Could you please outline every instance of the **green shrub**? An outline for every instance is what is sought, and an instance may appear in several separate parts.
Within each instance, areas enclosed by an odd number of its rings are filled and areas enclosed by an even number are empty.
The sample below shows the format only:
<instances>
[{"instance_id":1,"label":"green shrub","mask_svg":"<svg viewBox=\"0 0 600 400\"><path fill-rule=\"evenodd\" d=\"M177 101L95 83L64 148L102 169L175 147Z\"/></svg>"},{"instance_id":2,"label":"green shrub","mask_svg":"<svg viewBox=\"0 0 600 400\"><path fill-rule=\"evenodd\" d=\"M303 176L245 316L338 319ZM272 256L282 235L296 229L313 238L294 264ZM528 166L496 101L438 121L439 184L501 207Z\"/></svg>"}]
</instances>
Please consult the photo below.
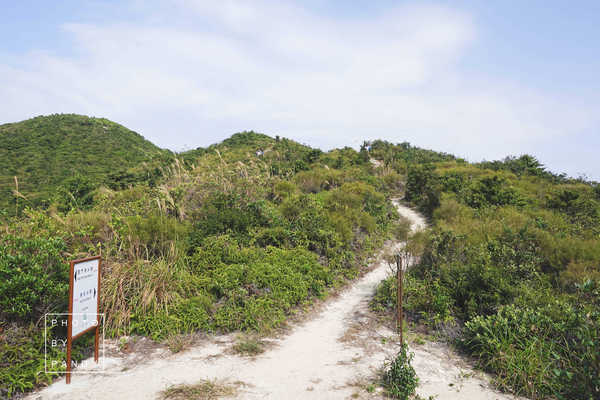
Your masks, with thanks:
<instances>
[{"instance_id":1,"label":"green shrub","mask_svg":"<svg viewBox=\"0 0 600 400\"><path fill-rule=\"evenodd\" d=\"M216 193L209 196L203 204L201 209L195 211L193 230L190 237L191 245L192 248L198 245L202 240L206 236L230 233L240 239L245 239L252 228L259 226L267 226L269 222L267 216L264 211L264 204L260 202L245 203L241 197L234 194Z\"/></svg>"},{"instance_id":2,"label":"green shrub","mask_svg":"<svg viewBox=\"0 0 600 400\"><path fill-rule=\"evenodd\" d=\"M597 340L600 329L600 314L596 312L586 314L561 301L534 309L511 305L500 308L497 314L485 317L478 316L465 324L465 335L462 343L465 348L479 358L483 367L497 374L497 382L501 388L534 398L550 396L566 398L596 399L600 394L600 346Z\"/></svg>"},{"instance_id":3,"label":"green shrub","mask_svg":"<svg viewBox=\"0 0 600 400\"><path fill-rule=\"evenodd\" d=\"M415 371L411 364L413 358L413 354L409 352L407 344L402 344L400 351L394 360L385 366L385 371L383 377L383 384L389 396L396 399L407 400L411 398L415 393L419 381Z\"/></svg>"},{"instance_id":4,"label":"green shrub","mask_svg":"<svg viewBox=\"0 0 600 400\"><path fill-rule=\"evenodd\" d=\"M45 313L57 310L63 311L66 307L69 281L69 268L63 259L62 254L66 249L65 242L60 238L53 238L49 239L40 237L30 239L8 235L0 240L0 318L13 320L18 319L27 321L37 319Z\"/></svg>"},{"instance_id":5,"label":"green shrub","mask_svg":"<svg viewBox=\"0 0 600 400\"><path fill-rule=\"evenodd\" d=\"M454 307L452 298L448 292L448 289L440 283L439 279L421 280L417 278L410 271L405 275L404 286L404 292L403 307L404 311L411 319L423 322L428 325L434 326L452 321ZM397 302L397 278L393 276L384 280L378 285L375 296L371 302L371 308L376 311L381 312L386 311L390 313L394 313Z\"/></svg>"},{"instance_id":6,"label":"green shrub","mask_svg":"<svg viewBox=\"0 0 600 400\"><path fill-rule=\"evenodd\" d=\"M261 331L270 329L280 324L288 313L296 306L310 300L313 296L321 296L331 279L327 272L317 263L314 255L304 249L288 250L270 248L249 250L243 263L236 264L221 264L218 269L210 270L209 274L210 282L207 288L211 294L215 296L219 303L215 311L215 327L227 331L236 329Z\"/></svg>"},{"instance_id":7,"label":"green shrub","mask_svg":"<svg viewBox=\"0 0 600 400\"><path fill-rule=\"evenodd\" d=\"M170 305L165 309L141 311L132 315L130 328L131 332L148 336L154 340L163 340L174 334L189 333L200 331L211 331L210 316L210 311L212 307L212 301L208 295L201 295L178 301L180 302Z\"/></svg>"},{"instance_id":8,"label":"green shrub","mask_svg":"<svg viewBox=\"0 0 600 400\"><path fill-rule=\"evenodd\" d=\"M412 166L408 169L406 191L405 196L406 200L416 204L423 213L428 216L432 216L434 210L440 205L441 187L438 175L435 172L434 166L430 164Z\"/></svg>"},{"instance_id":9,"label":"green shrub","mask_svg":"<svg viewBox=\"0 0 600 400\"><path fill-rule=\"evenodd\" d=\"M488 206L517 205L523 204L523 201L514 189L506 186L506 181L496 175L492 177L486 177L472 184L469 189L464 193L465 203L474 208L480 208Z\"/></svg>"},{"instance_id":10,"label":"green shrub","mask_svg":"<svg viewBox=\"0 0 600 400\"><path fill-rule=\"evenodd\" d=\"M25 324L21 326L12 324L4 327L0 341L0 398L7 398L18 397L19 394L28 392L37 387L48 385L58 376L59 372L45 372L49 371L64 371L65 351L64 347L48 345L54 337L66 338L66 333L63 327L58 333L49 328L44 334L44 330L34 324ZM93 335L85 335L73 344L72 359L78 362L90 354L90 340L93 340ZM58 364L52 364L54 360Z\"/></svg>"},{"instance_id":11,"label":"green shrub","mask_svg":"<svg viewBox=\"0 0 600 400\"><path fill-rule=\"evenodd\" d=\"M40 384L47 384L51 382L53 377L57 375L45 373L44 345L44 334L32 324L28 327L10 331L5 333L3 337L5 339L0 341L0 396L9 398L16 393L22 393L30 390ZM54 351L54 348L50 347L50 352ZM55 354L51 353L50 358Z\"/></svg>"},{"instance_id":12,"label":"green shrub","mask_svg":"<svg viewBox=\"0 0 600 400\"><path fill-rule=\"evenodd\" d=\"M274 185L273 190L273 196L276 201L281 201L285 199L290 197L298 192L298 188L293 182L283 181L279 181Z\"/></svg>"},{"instance_id":13,"label":"green shrub","mask_svg":"<svg viewBox=\"0 0 600 400\"><path fill-rule=\"evenodd\" d=\"M547 196L547 204L549 208L557 210L568 215L572 222L587 228L600 226L600 202L595 197L590 188L586 187L581 188L567 186L569 187L562 187Z\"/></svg>"}]
</instances>

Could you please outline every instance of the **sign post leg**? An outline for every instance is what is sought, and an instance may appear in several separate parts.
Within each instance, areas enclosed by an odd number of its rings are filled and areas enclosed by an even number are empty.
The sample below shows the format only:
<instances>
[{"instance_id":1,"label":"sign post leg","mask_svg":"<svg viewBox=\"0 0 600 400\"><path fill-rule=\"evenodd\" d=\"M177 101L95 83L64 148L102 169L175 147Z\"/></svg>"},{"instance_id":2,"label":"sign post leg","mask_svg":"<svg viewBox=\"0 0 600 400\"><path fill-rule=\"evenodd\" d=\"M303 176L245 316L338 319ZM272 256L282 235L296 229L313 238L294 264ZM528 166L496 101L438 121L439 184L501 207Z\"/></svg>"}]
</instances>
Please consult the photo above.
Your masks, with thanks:
<instances>
[{"instance_id":1,"label":"sign post leg","mask_svg":"<svg viewBox=\"0 0 600 400\"><path fill-rule=\"evenodd\" d=\"M99 321L97 321L97 323L95 331L95 341L94 360L97 364L98 363L99 355Z\"/></svg>"},{"instance_id":2,"label":"sign post leg","mask_svg":"<svg viewBox=\"0 0 600 400\"><path fill-rule=\"evenodd\" d=\"M70 333L67 337L67 345L66 366L66 384L70 384L71 380L71 355L72 339Z\"/></svg>"},{"instance_id":3,"label":"sign post leg","mask_svg":"<svg viewBox=\"0 0 600 400\"><path fill-rule=\"evenodd\" d=\"M396 310L397 314L396 316L397 328L399 335L401 344L403 344L403 269L404 261L400 254L396 256L397 278L397 306Z\"/></svg>"}]
</instances>

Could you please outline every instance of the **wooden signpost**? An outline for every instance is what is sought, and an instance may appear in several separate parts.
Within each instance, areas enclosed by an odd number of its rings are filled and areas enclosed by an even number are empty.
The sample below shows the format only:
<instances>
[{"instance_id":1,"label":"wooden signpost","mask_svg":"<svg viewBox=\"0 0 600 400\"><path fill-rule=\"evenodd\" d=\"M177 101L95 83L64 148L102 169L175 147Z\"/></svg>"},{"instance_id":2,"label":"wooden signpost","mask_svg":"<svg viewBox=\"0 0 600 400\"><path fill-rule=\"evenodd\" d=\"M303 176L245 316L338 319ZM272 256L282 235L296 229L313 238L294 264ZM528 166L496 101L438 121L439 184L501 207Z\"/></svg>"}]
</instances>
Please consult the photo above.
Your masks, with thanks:
<instances>
[{"instance_id":1,"label":"wooden signpost","mask_svg":"<svg viewBox=\"0 0 600 400\"><path fill-rule=\"evenodd\" d=\"M403 344L403 268L405 263L404 261L405 255L397 254L395 256L396 261L397 273L397 316L396 314L397 328L400 339L400 343Z\"/></svg>"},{"instance_id":2,"label":"wooden signpost","mask_svg":"<svg viewBox=\"0 0 600 400\"><path fill-rule=\"evenodd\" d=\"M101 261L101 256L87 258L76 260L70 262L70 275L69 308L67 334L66 384L69 384L71 379L71 359L72 341L89 331L95 330L94 359L98 363L99 345L99 318Z\"/></svg>"}]
</instances>

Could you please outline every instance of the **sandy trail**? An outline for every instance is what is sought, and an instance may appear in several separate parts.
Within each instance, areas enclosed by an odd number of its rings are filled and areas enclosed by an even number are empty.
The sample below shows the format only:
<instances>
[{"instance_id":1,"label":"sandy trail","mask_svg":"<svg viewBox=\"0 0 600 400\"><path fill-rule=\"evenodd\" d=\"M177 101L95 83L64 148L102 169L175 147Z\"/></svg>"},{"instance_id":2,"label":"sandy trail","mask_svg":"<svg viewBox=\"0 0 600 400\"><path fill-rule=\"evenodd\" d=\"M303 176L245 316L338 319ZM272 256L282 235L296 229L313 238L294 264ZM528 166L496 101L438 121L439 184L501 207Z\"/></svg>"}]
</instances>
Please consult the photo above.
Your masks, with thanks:
<instances>
[{"instance_id":1,"label":"sandy trail","mask_svg":"<svg viewBox=\"0 0 600 400\"><path fill-rule=\"evenodd\" d=\"M159 348L139 361L134 353L127 356L105 358L105 374L74 375L70 385L66 385L64 378L36 393L30 395L29 399L157 399L161 391L173 384L193 384L202 379L219 379L243 383L236 397L243 399L317 399L382 398L380 388L369 394L365 388L373 379L384 361L394 355L398 348L395 333L377 323L369 311L368 303L378 283L388 275L390 269L382 262L378 262L374 268L337 297L329 300L315 317L292 327L291 333L273 341L275 345L256 358L243 357L227 351L233 342L232 335L213 337L180 353L174 354ZM428 343L421 346L410 346L415 355L413 363L421 382L418 392L423 396L436 395L438 400L451 399L507 399L512 397L500 394L490 389L484 376L478 376L455 356L443 344ZM412 221L412 230L423 229L426 221L411 209L396 203L399 212Z\"/></svg>"}]
</instances>

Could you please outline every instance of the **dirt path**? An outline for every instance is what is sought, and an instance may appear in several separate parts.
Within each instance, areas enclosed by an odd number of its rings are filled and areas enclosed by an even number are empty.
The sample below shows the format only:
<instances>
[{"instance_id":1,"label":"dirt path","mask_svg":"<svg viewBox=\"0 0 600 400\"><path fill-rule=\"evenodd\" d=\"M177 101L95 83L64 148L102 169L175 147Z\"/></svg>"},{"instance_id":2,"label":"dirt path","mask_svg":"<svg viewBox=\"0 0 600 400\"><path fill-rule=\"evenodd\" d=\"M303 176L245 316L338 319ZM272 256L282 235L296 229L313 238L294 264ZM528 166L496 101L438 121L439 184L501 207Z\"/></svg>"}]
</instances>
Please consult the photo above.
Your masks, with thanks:
<instances>
[{"instance_id":1,"label":"dirt path","mask_svg":"<svg viewBox=\"0 0 600 400\"><path fill-rule=\"evenodd\" d=\"M80 375L74 375L71 385L65 385L64 378L41 391L30 395L31 399L152 399L159 398L159 393L170 385L184 383L193 384L203 379L216 379L237 382L240 387L236 398L249 399L318 399L381 398L380 388L369 393L366 389L385 360L393 356L398 346L394 333L377 323L369 312L368 303L378 283L388 275L390 269L382 262L348 289L326 303L323 308L315 317L292 327L291 333L273 341L273 347L254 359L233 354L229 350L234 340L232 336L213 337L176 355L159 348L139 361L134 353L126 357L105 358L105 370L111 373ZM492 391L484 379L476 376L469 367L459 367L461 361L442 345L429 343L411 348L415 355L413 364L421 381L419 392L422 396L436 395L438 400L451 399L506 399L511 398ZM396 204L400 213L411 220L414 229L423 229L426 223L421 216L404 206Z\"/></svg>"}]
</instances>

